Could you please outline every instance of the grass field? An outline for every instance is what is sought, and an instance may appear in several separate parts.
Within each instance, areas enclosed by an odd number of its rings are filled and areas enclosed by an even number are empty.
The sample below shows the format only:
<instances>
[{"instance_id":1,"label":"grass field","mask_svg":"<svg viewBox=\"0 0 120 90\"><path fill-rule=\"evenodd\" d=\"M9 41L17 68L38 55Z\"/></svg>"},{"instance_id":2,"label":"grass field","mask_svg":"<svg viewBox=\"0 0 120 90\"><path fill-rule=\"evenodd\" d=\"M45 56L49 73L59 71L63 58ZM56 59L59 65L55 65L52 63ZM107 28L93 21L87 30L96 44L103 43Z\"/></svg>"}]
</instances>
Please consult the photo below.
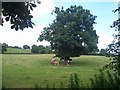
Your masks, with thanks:
<instances>
[{"instance_id":1,"label":"grass field","mask_svg":"<svg viewBox=\"0 0 120 90\"><path fill-rule=\"evenodd\" d=\"M29 49L25 49L13 48L7 48L7 52L4 53L15 54L17 53L18 54L24 53L25 55L26 53L29 54L31 53L31 50Z\"/></svg>"},{"instance_id":2,"label":"grass field","mask_svg":"<svg viewBox=\"0 0 120 90\"><path fill-rule=\"evenodd\" d=\"M41 85L41 87L46 87L46 84L49 84L50 88L51 86L52 88L55 83L55 87L60 87L60 82L63 82L65 88L66 86L67 88L67 84L69 80L70 74L75 73L77 73L79 77L80 81L83 85L86 85L90 83L90 81L89 79L95 75L93 74L97 74L99 69L103 67L105 64L109 62L108 58L103 56L85 56L77 57L73 58L73 60L70 66L67 66L63 65L62 61L60 62L60 66L55 66L51 64L50 65L50 61L53 55L51 54L32 55L12 55L6 54L1 57L3 57L2 61L3 75L3 86L7 87L8 88L30 88L35 87L36 84Z\"/></svg>"}]
</instances>

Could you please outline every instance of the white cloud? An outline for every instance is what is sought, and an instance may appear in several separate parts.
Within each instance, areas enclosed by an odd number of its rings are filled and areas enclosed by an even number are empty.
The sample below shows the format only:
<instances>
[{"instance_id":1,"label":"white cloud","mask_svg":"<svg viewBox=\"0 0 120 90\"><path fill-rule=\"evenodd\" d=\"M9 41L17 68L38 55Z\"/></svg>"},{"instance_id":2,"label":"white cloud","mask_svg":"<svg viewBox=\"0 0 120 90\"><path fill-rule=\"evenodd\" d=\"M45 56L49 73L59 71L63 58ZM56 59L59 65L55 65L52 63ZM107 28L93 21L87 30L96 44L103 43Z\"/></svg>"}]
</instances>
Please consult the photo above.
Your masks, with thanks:
<instances>
[{"instance_id":1,"label":"white cloud","mask_svg":"<svg viewBox=\"0 0 120 90\"><path fill-rule=\"evenodd\" d=\"M112 44L112 42L114 38L113 37L106 34L100 34L99 37L99 44L98 45L99 49L103 49L101 48L105 49L111 42Z\"/></svg>"},{"instance_id":2,"label":"white cloud","mask_svg":"<svg viewBox=\"0 0 120 90\"><path fill-rule=\"evenodd\" d=\"M54 5L52 0L40 0L41 2L41 4L37 4L37 7L33 9L33 11L31 13L35 19L36 18L39 17L45 15L43 14L51 13L54 8Z\"/></svg>"}]
</instances>

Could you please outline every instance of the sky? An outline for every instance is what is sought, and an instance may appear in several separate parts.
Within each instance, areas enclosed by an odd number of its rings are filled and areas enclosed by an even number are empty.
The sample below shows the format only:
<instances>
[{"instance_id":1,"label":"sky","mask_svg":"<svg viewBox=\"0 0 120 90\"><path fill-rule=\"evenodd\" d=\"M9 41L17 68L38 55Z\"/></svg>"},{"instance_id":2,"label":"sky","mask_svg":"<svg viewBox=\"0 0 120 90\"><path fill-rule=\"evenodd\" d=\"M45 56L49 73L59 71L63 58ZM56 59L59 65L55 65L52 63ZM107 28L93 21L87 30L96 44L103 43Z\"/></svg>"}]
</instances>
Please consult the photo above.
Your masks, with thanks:
<instances>
[{"instance_id":1,"label":"sky","mask_svg":"<svg viewBox=\"0 0 120 90\"><path fill-rule=\"evenodd\" d=\"M114 28L110 28L110 24L111 26L113 22L114 21L118 18L118 14L111 11L114 10L118 7L116 0L81 0L40 0L41 2L41 4L37 5L37 7L30 13L32 14L34 18L32 20L36 25L33 29L29 28L24 29L23 31L21 30L15 31L14 29L10 29L10 25L9 22L5 22L2 27L1 25L0 28L0 43L6 43L10 46L18 46L22 47L23 45L27 45L31 46L34 44L38 45L42 45L47 46L45 45L50 45L49 42L45 41L41 42L37 42L37 40L39 36L43 30L44 27L48 27L53 21L55 18L51 13L54 9L55 7L59 7L60 9L63 5L64 9L65 9L71 6L72 5L79 5L83 6L84 9L89 9L92 14L97 16L96 22L98 23L95 26L94 24L94 29L95 29L97 34L99 37L98 44L98 48L101 49L103 48L104 50L107 46L107 45L111 43L113 39L113 34L118 33L114 31Z\"/></svg>"}]
</instances>

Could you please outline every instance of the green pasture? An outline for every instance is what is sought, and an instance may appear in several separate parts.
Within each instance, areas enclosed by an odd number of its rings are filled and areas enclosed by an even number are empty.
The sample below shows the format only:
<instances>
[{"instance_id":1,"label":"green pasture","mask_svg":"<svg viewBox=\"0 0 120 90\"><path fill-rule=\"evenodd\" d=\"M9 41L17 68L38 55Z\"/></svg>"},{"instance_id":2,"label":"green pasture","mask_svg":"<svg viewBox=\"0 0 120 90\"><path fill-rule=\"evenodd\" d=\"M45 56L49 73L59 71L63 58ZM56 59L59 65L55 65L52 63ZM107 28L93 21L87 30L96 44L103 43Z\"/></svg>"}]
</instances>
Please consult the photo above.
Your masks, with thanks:
<instances>
[{"instance_id":1,"label":"green pasture","mask_svg":"<svg viewBox=\"0 0 120 90\"><path fill-rule=\"evenodd\" d=\"M89 86L90 82L90 78L94 77L94 74L96 74L100 71L97 71L105 65L105 64L109 62L109 60L107 57L101 56L82 56L73 58L73 61L72 61L70 66L65 66L61 60L60 62L60 66L55 66L51 64L50 65L50 61L53 56L53 54L47 54L31 55L21 54L23 55L18 55L10 54L12 55L7 54L3 54L5 55L2 55L2 68L3 72L2 73L3 77L2 78L3 82L3 86L7 88L31 88L36 86L34 85L39 85L44 88L45 86L46 88L46 84L49 84L49 87L53 87L54 83L55 85L55 87L60 87L60 83L62 82L64 87L68 87L67 86L69 80L70 74L75 73L77 73L80 80L80 83L84 84L82 85L84 86L88 84Z\"/></svg>"},{"instance_id":2,"label":"green pasture","mask_svg":"<svg viewBox=\"0 0 120 90\"><path fill-rule=\"evenodd\" d=\"M27 52L27 54L31 53L31 50L29 49L25 49L13 48L7 48L7 51L4 53L11 54L19 54L23 53L26 54Z\"/></svg>"}]
</instances>

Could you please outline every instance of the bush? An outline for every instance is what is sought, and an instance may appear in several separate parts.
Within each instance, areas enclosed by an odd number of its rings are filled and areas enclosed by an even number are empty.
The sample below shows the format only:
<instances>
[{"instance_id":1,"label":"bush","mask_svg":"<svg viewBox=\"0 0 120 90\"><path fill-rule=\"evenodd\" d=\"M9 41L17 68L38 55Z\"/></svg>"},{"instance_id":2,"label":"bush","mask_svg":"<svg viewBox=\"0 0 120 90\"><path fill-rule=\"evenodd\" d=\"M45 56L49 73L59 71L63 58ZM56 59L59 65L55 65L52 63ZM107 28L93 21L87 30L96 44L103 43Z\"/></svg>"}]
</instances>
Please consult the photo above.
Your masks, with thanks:
<instances>
[{"instance_id":1,"label":"bush","mask_svg":"<svg viewBox=\"0 0 120 90\"><path fill-rule=\"evenodd\" d=\"M70 89L75 88L80 88L79 79L77 74L75 73L73 74L71 74L69 81L68 88L72 88Z\"/></svg>"},{"instance_id":2,"label":"bush","mask_svg":"<svg viewBox=\"0 0 120 90\"><path fill-rule=\"evenodd\" d=\"M100 73L98 75L94 75L94 79L92 78L90 79L91 83L90 87L91 85L91 88L120 88L120 76L116 75L118 74L113 74L113 75L108 71L107 70L106 74L102 72L104 71L100 70Z\"/></svg>"}]
</instances>

